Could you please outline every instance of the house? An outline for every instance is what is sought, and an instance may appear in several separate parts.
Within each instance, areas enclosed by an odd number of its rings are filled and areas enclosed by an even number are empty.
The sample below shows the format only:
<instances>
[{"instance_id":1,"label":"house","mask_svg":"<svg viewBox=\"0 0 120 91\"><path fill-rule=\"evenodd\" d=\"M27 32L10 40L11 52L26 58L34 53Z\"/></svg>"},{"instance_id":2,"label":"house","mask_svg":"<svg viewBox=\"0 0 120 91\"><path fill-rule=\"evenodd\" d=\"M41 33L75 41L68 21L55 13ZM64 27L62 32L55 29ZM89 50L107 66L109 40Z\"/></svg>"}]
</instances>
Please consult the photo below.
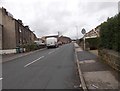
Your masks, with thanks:
<instances>
[{"instance_id":1,"label":"house","mask_svg":"<svg viewBox=\"0 0 120 91\"><path fill-rule=\"evenodd\" d=\"M16 36L16 46L19 47L25 45L34 43L34 42L37 38L35 34L29 29L29 26L24 26L22 22L22 20L18 20L20 19L16 20L15 21Z\"/></svg>"},{"instance_id":2,"label":"house","mask_svg":"<svg viewBox=\"0 0 120 91\"><path fill-rule=\"evenodd\" d=\"M101 36L99 34L100 30L100 26L98 26L94 29L93 29L87 33L85 35L86 40L88 38L95 38Z\"/></svg>"},{"instance_id":3,"label":"house","mask_svg":"<svg viewBox=\"0 0 120 91\"><path fill-rule=\"evenodd\" d=\"M64 36L60 36L58 39L59 42L62 42L62 44L66 44L71 42L72 40L68 37Z\"/></svg>"},{"instance_id":4,"label":"house","mask_svg":"<svg viewBox=\"0 0 120 91\"><path fill-rule=\"evenodd\" d=\"M28 26L24 26L22 22L22 20L18 19L17 21L14 17L13 19L13 15L6 10L6 9L2 7L1 9L0 7L0 26L1 24L0 29L0 35L2 35L2 42L1 40L2 44L1 42L2 46L1 44L2 48L1 47L2 51L2 54L11 53L16 53L16 47L21 47L21 46L33 43L36 38L36 35L30 30Z\"/></svg>"}]
</instances>

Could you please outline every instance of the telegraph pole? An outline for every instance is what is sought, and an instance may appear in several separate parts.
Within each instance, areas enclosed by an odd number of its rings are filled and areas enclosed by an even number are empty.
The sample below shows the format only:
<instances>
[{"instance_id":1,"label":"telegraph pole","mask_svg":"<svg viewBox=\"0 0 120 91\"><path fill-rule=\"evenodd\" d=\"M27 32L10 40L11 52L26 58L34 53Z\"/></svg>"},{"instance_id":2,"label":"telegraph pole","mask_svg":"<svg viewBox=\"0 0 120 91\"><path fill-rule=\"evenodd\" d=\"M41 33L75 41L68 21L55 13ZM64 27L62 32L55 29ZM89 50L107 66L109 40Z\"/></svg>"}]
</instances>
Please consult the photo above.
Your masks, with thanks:
<instances>
[{"instance_id":1,"label":"telegraph pole","mask_svg":"<svg viewBox=\"0 0 120 91\"><path fill-rule=\"evenodd\" d=\"M78 43L78 26L76 26L76 37L77 35L76 39L76 43Z\"/></svg>"},{"instance_id":2,"label":"telegraph pole","mask_svg":"<svg viewBox=\"0 0 120 91\"><path fill-rule=\"evenodd\" d=\"M76 28L77 38L78 40L78 26L76 26Z\"/></svg>"},{"instance_id":3,"label":"telegraph pole","mask_svg":"<svg viewBox=\"0 0 120 91\"><path fill-rule=\"evenodd\" d=\"M60 32L58 30L58 38L60 36Z\"/></svg>"}]
</instances>

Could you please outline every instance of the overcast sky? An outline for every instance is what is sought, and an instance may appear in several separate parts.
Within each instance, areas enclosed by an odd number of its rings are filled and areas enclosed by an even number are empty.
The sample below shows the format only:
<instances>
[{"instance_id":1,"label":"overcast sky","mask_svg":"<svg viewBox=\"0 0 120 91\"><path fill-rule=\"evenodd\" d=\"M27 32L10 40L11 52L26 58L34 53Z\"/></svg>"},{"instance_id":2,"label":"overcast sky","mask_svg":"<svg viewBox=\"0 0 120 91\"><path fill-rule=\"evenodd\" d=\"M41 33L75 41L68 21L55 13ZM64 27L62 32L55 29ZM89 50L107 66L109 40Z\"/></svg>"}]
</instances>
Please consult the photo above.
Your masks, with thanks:
<instances>
[{"instance_id":1,"label":"overcast sky","mask_svg":"<svg viewBox=\"0 0 120 91\"><path fill-rule=\"evenodd\" d=\"M23 21L24 25L29 25L30 28L33 32L34 30L37 37L39 37L48 35L57 34L58 30L60 33L60 34L73 38L77 38L77 34L76 25L78 28L78 36L79 38L82 37L81 30L83 28L85 28L87 32L94 28L103 22L107 20L108 17L111 17L117 14L118 12L118 0L100 0L97 2L94 1L96 0L3 0L1 1L0 2L0 7L2 7L2 6L7 9L7 11L11 13L16 19L20 19Z\"/></svg>"}]
</instances>

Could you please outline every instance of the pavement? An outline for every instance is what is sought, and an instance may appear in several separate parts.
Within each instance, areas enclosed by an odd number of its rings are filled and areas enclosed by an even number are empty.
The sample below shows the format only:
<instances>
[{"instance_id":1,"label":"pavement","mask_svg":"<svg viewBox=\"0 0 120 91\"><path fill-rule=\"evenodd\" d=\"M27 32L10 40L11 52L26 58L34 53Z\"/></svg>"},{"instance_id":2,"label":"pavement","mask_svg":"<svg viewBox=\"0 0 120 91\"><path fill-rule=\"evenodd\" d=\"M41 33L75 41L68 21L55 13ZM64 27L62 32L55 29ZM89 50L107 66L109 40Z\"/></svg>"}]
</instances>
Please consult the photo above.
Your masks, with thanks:
<instances>
[{"instance_id":1,"label":"pavement","mask_svg":"<svg viewBox=\"0 0 120 91\"><path fill-rule=\"evenodd\" d=\"M82 50L77 44L73 44L75 45L75 49L77 54L76 53L78 60L79 68L81 72L80 76L82 76L83 80L84 81L80 83L85 83L85 87L86 86L88 91L98 90L105 91L103 90L107 91L105 90L110 91L119 91L120 87L120 81L119 77L120 73L113 69L104 62L100 60L99 59L97 55L98 54L93 54L96 52L91 52Z\"/></svg>"},{"instance_id":2,"label":"pavement","mask_svg":"<svg viewBox=\"0 0 120 91\"><path fill-rule=\"evenodd\" d=\"M47 49L40 51L35 52L24 56L13 59L9 61L5 62L2 63L2 85L3 89L21 89L20 91L23 89L33 89L31 90L38 89L77 89L79 88L75 88L80 84L79 79L77 72L77 69L75 61L74 49L74 45L72 44L68 44L61 46L58 48Z\"/></svg>"},{"instance_id":3,"label":"pavement","mask_svg":"<svg viewBox=\"0 0 120 91\"><path fill-rule=\"evenodd\" d=\"M1 60L2 64L4 62L10 61L20 57L22 57L30 54L33 53L44 50L47 48L44 48L37 50L23 53L10 54L7 54L1 55L2 59L1 57L2 61Z\"/></svg>"}]
</instances>

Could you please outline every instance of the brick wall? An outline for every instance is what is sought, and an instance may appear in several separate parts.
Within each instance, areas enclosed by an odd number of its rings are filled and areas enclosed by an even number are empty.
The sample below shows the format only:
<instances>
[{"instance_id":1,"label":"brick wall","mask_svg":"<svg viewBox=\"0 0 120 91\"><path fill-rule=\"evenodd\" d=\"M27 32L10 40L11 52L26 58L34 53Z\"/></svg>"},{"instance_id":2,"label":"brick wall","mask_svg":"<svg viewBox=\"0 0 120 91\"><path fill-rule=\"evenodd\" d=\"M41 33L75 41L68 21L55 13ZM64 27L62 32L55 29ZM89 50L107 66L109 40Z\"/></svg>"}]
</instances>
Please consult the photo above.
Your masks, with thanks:
<instances>
[{"instance_id":1,"label":"brick wall","mask_svg":"<svg viewBox=\"0 0 120 91\"><path fill-rule=\"evenodd\" d=\"M100 60L107 62L111 67L119 71L120 71L120 55L119 57L120 53L110 50L102 49L97 51L99 52L98 53Z\"/></svg>"}]
</instances>

